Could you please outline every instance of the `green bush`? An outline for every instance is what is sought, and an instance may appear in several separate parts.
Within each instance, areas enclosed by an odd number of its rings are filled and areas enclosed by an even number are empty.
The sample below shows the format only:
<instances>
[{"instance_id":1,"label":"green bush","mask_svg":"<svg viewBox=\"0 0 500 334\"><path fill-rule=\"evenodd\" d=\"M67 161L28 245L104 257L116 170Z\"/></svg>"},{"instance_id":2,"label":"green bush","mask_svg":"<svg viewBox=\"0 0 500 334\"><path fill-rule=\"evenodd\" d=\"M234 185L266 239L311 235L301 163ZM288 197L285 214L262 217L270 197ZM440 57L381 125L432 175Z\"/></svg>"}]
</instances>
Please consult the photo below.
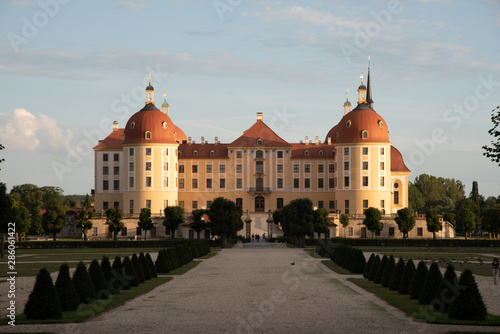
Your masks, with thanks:
<instances>
[{"instance_id":1,"label":"green bush","mask_svg":"<svg viewBox=\"0 0 500 334\"><path fill-rule=\"evenodd\" d=\"M57 279L56 278L55 288L57 292L59 299L62 311L69 311L76 310L79 304L80 304L78 296L74 287L70 276L69 267L65 262L60 267Z\"/></svg>"},{"instance_id":2,"label":"green bush","mask_svg":"<svg viewBox=\"0 0 500 334\"><path fill-rule=\"evenodd\" d=\"M428 270L426 265L424 261L420 261L410 284L409 292L410 298L415 299L419 299L420 294L422 290L427 274Z\"/></svg>"},{"instance_id":3,"label":"green bush","mask_svg":"<svg viewBox=\"0 0 500 334\"><path fill-rule=\"evenodd\" d=\"M110 292L103 273L101 268L97 260L93 260L90 265L88 271L96 292L96 299L108 299L110 295Z\"/></svg>"},{"instance_id":4,"label":"green bush","mask_svg":"<svg viewBox=\"0 0 500 334\"><path fill-rule=\"evenodd\" d=\"M168 271L166 261L167 261L165 257L164 250L159 250L157 258L155 264L155 268L157 273L167 273Z\"/></svg>"},{"instance_id":5,"label":"green bush","mask_svg":"<svg viewBox=\"0 0 500 334\"><path fill-rule=\"evenodd\" d=\"M149 280L152 278L150 268L145 256L143 252L140 252L139 259L139 261L143 270L145 280Z\"/></svg>"},{"instance_id":6,"label":"green bush","mask_svg":"<svg viewBox=\"0 0 500 334\"><path fill-rule=\"evenodd\" d=\"M42 268L36 278L35 284L26 304L24 310L25 315L27 319L60 319L62 316L61 306L57 292L53 284L52 278L46 268Z\"/></svg>"},{"instance_id":7,"label":"green bush","mask_svg":"<svg viewBox=\"0 0 500 334\"><path fill-rule=\"evenodd\" d=\"M369 278L368 276L369 281L374 281L376 275L381 264L381 260L379 255L376 255L370 270Z\"/></svg>"},{"instance_id":8,"label":"green bush","mask_svg":"<svg viewBox=\"0 0 500 334\"><path fill-rule=\"evenodd\" d=\"M368 261L365 267L363 274L364 278L366 278L368 279L370 272L372 266L375 258L375 256L373 252L370 256Z\"/></svg>"},{"instance_id":9,"label":"green bush","mask_svg":"<svg viewBox=\"0 0 500 334\"><path fill-rule=\"evenodd\" d=\"M378 266L376 274L374 279L373 282L377 284L381 284L382 276L384 272L388 262L388 257L385 255L383 255L380 265Z\"/></svg>"},{"instance_id":10,"label":"green bush","mask_svg":"<svg viewBox=\"0 0 500 334\"><path fill-rule=\"evenodd\" d=\"M127 255L123 260L123 267L126 277L125 277L128 282L129 282L131 288L132 287L136 287L140 284L139 283L138 277L133 264L129 257Z\"/></svg>"},{"instance_id":11,"label":"green bush","mask_svg":"<svg viewBox=\"0 0 500 334\"><path fill-rule=\"evenodd\" d=\"M430 267L423 285L422 290L419 297L419 304L431 304L432 301L439 298L440 293L440 289L442 282L443 278L439 268L439 265L435 262L433 262Z\"/></svg>"},{"instance_id":12,"label":"green bush","mask_svg":"<svg viewBox=\"0 0 500 334\"><path fill-rule=\"evenodd\" d=\"M166 256L172 265L172 268L175 269L179 268L182 264L178 261L178 257L177 256L174 248L171 247L165 250Z\"/></svg>"},{"instance_id":13,"label":"green bush","mask_svg":"<svg viewBox=\"0 0 500 334\"><path fill-rule=\"evenodd\" d=\"M120 284L118 280L114 277L112 268L108 257L104 256L101 262L101 269L103 273L106 283L108 290L111 294L118 294L120 289Z\"/></svg>"},{"instance_id":14,"label":"green bush","mask_svg":"<svg viewBox=\"0 0 500 334\"><path fill-rule=\"evenodd\" d=\"M405 263L403 259L404 258L400 258L392 275L391 276L389 284L389 289L394 291L398 290L399 284L401 280L401 278L405 269Z\"/></svg>"},{"instance_id":15,"label":"green bush","mask_svg":"<svg viewBox=\"0 0 500 334\"><path fill-rule=\"evenodd\" d=\"M390 279L395 269L396 263L395 265L395 260L393 256L394 255L391 255L388 260L387 264L384 271L382 275L381 283L383 287L388 287L389 285Z\"/></svg>"},{"instance_id":16,"label":"green bush","mask_svg":"<svg viewBox=\"0 0 500 334\"><path fill-rule=\"evenodd\" d=\"M139 260L139 259L135 252L132 256L131 260L135 271L136 273L139 284L144 283L145 279L144 272Z\"/></svg>"},{"instance_id":17,"label":"green bush","mask_svg":"<svg viewBox=\"0 0 500 334\"><path fill-rule=\"evenodd\" d=\"M362 250L360 249L355 249L355 257L354 264L351 271L354 273L359 274L363 274L366 264L366 260Z\"/></svg>"},{"instance_id":18,"label":"green bush","mask_svg":"<svg viewBox=\"0 0 500 334\"><path fill-rule=\"evenodd\" d=\"M458 280L457 276L454 269L453 265L449 264L446 269L440 289L440 298L442 305L435 304L434 307L435 310L444 313L448 312L450 304L456 297L455 288L453 287L457 286ZM437 308L440 307L440 309Z\"/></svg>"},{"instance_id":19,"label":"green bush","mask_svg":"<svg viewBox=\"0 0 500 334\"><path fill-rule=\"evenodd\" d=\"M459 286L465 286L465 289L460 291L457 297L451 304L449 308L449 313L448 315L450 319L469 320L474 320L478 321L485 320L487 315L487 311L481 295L479 291L473 275L469 269L463 271L458 282Z\"/></svg>"},{"instance_id":20,"label":"green bush","mask_svg":"<svg viewBox=\"0 0 500 334\"><path fill-rule=\"evenodd\" d=\"M410 285L416 269L415 268L414 263L412 259L409 259L406 264L405 269L402 275L398 288L398 292L401 294L405 295L409 293L409 291Z\"/></svg>"},{"instance_id":21,"label":"green bush","mask_svg":"<svg viewBox=\"0 0 500 334\"><path fill-rule=\"evenodd\" d=\"M75 271L73 275L72 281L79 299L80 303L89 304L93 303L96 297L96 292L94 286L88 273L85 264L81 261L77 266Z\"/></svg>"},{"instance_id":22,"label":"green bush","mask_svg":"<svg viewBox=\"0 0 500 334\"><path fill-rule=\"evenodd\" d=\"M155 267L155 266L149 253L147 253L145 257L146 257L146 261L148 265L150 273L151 273L151 278L157 278L157 273Z\"/></svg>"},{"instance_id":23,"label":"green bush","mask_svg":"<svg viewBox=\"0 0 500 334\"><path fill-rule=\"evenodd\" d=\"M113 275L116 280L117 281L113 281L113 288L119 290L126 290L130 289L130 285L128 279L127 281L121 258L118 256L116 256L113 263L112 267L112 271Z\"/></svg>"}]
</instances>

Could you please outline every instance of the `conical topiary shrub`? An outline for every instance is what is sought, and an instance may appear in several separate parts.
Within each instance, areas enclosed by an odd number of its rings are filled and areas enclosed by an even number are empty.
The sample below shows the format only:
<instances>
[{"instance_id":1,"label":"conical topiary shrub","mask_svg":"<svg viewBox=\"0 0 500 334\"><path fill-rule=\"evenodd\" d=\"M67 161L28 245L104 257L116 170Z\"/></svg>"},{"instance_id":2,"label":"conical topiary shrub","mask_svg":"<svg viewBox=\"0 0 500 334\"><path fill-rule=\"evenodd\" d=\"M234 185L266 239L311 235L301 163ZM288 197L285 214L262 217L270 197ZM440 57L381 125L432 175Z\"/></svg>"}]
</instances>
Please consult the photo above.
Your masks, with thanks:
<instances>
[{"instance_id":1,"label":"conical topiary shrub","mask_svg":"<svg viewBox=\"0 0 500 334\"><path fill-rule=\"evenodd\" d=\"M386 267L383 274L382 275L381 283L383 287L387 287L389 286L389 282L393 272L394 272L396 264L395 265L395 260L393 256L394 255L391 255L388 260Z\"/></svg>"},{"instance_id":2,"label":"conical topiary shrub","mask_svg":"<svg viewBox=\"0 0 500 334\"><path fill-rule=\"evenodd\" d=\"M442 275L440 271L439 266L435 261L430 267L423 285L422 290L419 297L419 304L431 304L432 301L439 298L440 292L440 288L443 280Z\"/></svg>"},{"instance_id":3,"label":"conical topiary shrub","mask_svg":"<svg viewBox=\"0 0 500 334\"><path fill-rule=\"evenodd\" d=\"M351 271L354 273L359 274L363 274L366 264L366 260L362 250L358 249L355 249L355 257L354 264Z\"/></svg>"},{"instance_id":4,"label":"conical topiary shrub","mask_svg":"<svg viewBox=\"0 0 500 334\"><path fill-rule=\"evenodd\" d=\"M52 278L46 268L42 268L36 278L35 284L26 304L24 310L25 315L27 319L60 319L62 316L61 307L57 292L53 284Z\"/></svg>"},{"instance_id":5,"label":"conical topiary shrub","mask_svg":"<svg viewBox=\"0 0 500 334\"><path fill-rule=\"evenodd\" d=\"M381 263L381 260L379 255L376 255L371 267L369 277L368 279L371 281L374 281L376 274Z\"/></svg>"},{"instance_id":6,"label":"conical topiary shrub","mask_svg":"<svg viewBox=\"0 0 500 334\"><path fill-rule=\"evenodd\" d=\"M458 282L459 287L461 286L466 288L459 291L458 295L454 301L450 304L448 317L451 319L468 320L482 321L486 319L487 311L481 295L479 291L473 275L471 271L468 269L463 271Z\"/></svg>"},{"instance_id":7,"label":"conical topiary shrub","mask_svg":"<svg viewBox=\"0 0 500 334\"><path fill-rule=\"evenodd\" d=\"M125 277L129 283L131 288L132 287L136 287L139 285L139 281L132 262L128 256L126 256L123 260L123 266L126 277Z\"/></svg>"},{"instance_id":8,"label":"conical topiary shrub","mask_svg":"<svg viewBox=\"0 0 500 334\"><path fill-rule=\"evenodd\" d=\"M382 276L384 272L388 262L388 258L385 254L382 258L381 263L378 268L373 282L377 284L380 284L382 279Z\"/></svg>"},{"instance_id":9,"label":"conical topiary shrub","mask_svg":"<svg viewBox=\"0 0 500 334\"><path fill-rule=\"evenodd\" d=\"M456 297L456 288L455 288L458 284L458 279L454 269L453 265L449 264L445 272L441 286L440 291L440 299L442 303L441 305L434 305L434 309L443 313L448 312L450 304Z\"/></svg>"},{"instance_id":10,"label":"conical topiary shrub","mask_svg":"<svg viewBox=\"0 0 500 334\"><path fill-rule=\"evenodd\" d=\"M65 262L60 267L57 279L56 278L55 288L57 292L59 299L62 311L69 311L76 310L80 302L72 281L70 276L69 267Z\"/></svg>"},{"instance_id":11,"label":"conical topiary shrub","mask_svg":"<svg viewBox=\"0 0 500 334\"><path fill-rule=\"evenodd\" d=\"M134 267L135 272L136 272L139 284L144 282L145 280L143 269L139 261L138 256L134 253L132 256L131 260Z\"/></svg>"},{"instance_id":12,"label":"conical topiary shrub","mask_svg":"<svg viewBox=\"0 0 500 334\"><path fill-rule=\"evenodd\" d=\"M93 260L90 265L88 271L96 292L96 299L108 299L110 295L110 291L108 290L108 286L101 268L97 260Z\"/></svg>"},{"instance_id":13,"label":"conical topiary shrub","mask_svg":"<svg viewBox=\"0 0 500 334\"><path fill-rule=\"evenodd\" d=\"M150 269L145 256L143 252L141 252L139 256L139 261L143 270L145 280L149 280L152 278L151 275Z\"/></svg>"},{"instance_id":14,"label":"conical topiary shrub","mask_svg":"<svg viewBox=\"0 0 500 334\"><path fill-rule=\"evenodd\" d=\"M104 256L102 260L100 265L105 279L107 288L111 294L118 294L120 290L121 285L118 279L114 277L112 268L108 257Z\"/></svg>"},{"instance_id":15,"label":"conical topiary shrub","mask_svg":"<svg viewBox=\"0 0 500 334\"><path fill-rule=\"evenodd\" d=\"M182 266L182 264L179 260L175 250L175 248L171 247L166 250L166 255L169 260L170 262L171 260L173 270L178 268Z\"/></svg>"},{"instance_id":16,"label":"conical topiary shrub","mask_svg":"<svg viewBox=\"0 0 500 334\"><path fill-rule=\"evenodd\" d=\"M113 278L115 279L112 283L113 287L117 289L118 290L126 290L130 289L130 285L128 280L126 277L122 262L120 257L116 256L113 262L112 266L112 270Z\"/></svg>"},{"instance_id":17,"label":"conical topiary shrub","mask_svg":"<svg viewBox=\"0 0 500 334\"><path fill-rule=\"evenodd\" d=\"M409 293L409 291L410 285L416 269L415 268L414 263L412 259L409 259L406 265L398 287L398 291L399 293L404 295Z\"/></svg>"},{"instance_id":18,"label":"conical topiary shrub","mask_svg":"<svg viewBox=\"0 0 500 334\"><path fill-rule=\"evenodd\" d=\"M399 284L401 280L401 278L405 269L405 263L403 259L404 258L400 258L392 275L389 284L389 289L394 291L398 290Z\"/></svg>"},{"instance_id":19,"label":"conical topiary shrub","mask_svg":"<svg viewBox=\"0 0 500 334\"><path fill-rule=\"evenodd\" d=\"M426 265L424 261L420 261L410 284L409 292L410 296L410 298L415 299L419 299L420 294L422 290L428 270Z\"/></svg>"},{"instance_id":20,"label":"conical topiary shrub","mask_svg":"<svg viewBox=\"0 0 500 334\"><path fill-rule=\"evenodd\" d=\"M151 273L151 278L156 278L157 276L157 274L155 266L149 253L147 253L146 256L146 262L148 263L149 269Z\"/></svg>"},{"instance_id":21,"label":"conical topiary shrub","mask_svg":"<svg viewBox=\"0 0 500 334\"><path fill-rule=\"evenodd\" d=\"M80 303L91 304L93 303L96 297L96 292L90 277L87 271L85 264L81 261L77 266L77 267L73 275L72 281L79 299Z\"/></svg>"},{"instance_id":22,"label":"conical topiary shrub","mask_svg":"<svg viewBox=\"0 0 500 334\"><path fill-rule=\"evenodd\" d=\"M165 253L161 249L158 253L157 258L155 264L155 266L157 273L166 273L167 271L166 264Z\"/></svg>"},{"instance_id":23,"label":"conical topiary shrub","mask_svg":"<svg viewBox=\"0 0 500 334\"><path fill-rule=\"evenodd\" d=\"M370 273L371 267L373 264L375 257L374 253L373 252L370 256L368 261L365 267L365 269L363 273L363 277L368 279Z\"/></svg>"}]
</instances>

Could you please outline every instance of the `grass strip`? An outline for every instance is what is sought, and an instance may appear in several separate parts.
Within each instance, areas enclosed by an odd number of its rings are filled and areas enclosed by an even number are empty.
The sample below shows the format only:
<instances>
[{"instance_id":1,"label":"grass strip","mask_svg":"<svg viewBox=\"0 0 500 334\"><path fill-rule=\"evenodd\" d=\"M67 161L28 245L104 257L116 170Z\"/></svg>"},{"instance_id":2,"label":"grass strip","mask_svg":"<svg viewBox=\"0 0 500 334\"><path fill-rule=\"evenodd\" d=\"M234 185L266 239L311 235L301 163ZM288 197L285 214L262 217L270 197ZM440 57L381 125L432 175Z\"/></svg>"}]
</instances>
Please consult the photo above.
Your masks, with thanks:
<instances>
[{"instance_id":1,"label":"grass strip","mask_svg":"<svg viewBox=\"0 0 500 334\"><path fill-rule=\"evenodd\" d=\"M168 275L181 275L192 269L202 262L204 261L196 260L194 260L190 262L189 263L169 272Z\"/></svg>"},{"instance_id":2,"label":"grass strip","mask_svg":"<svg viewBox=\"0 0 500 334\"><path fill-rule=\"evenodd\" d=\"M500 316L488 314L486 320L482 321L459 320L453 319L449 319L447 313L438 313L434 311L430 305L420 305L418 300L410 299L409 295L402 295L396 291L392 291L380 285L363 278L348 278L348 280L369 292L371 292L391 305L396 307L410 316L428 323L437 324L469 325L482 326L500 326Z\"/></svg>"},{"instance_id":3,"label":"grass strip","mask_svg":"<svg viewBox=\"0 0 500 334\"><path fill-rule=\"evenodd\" d=\"M304 251L308 253L308 254L314 258L324 258L321 256L317 253L316 253L315 249L306 249L308 248L304 249Z\"/></svg>"},{"instance_id":4,"label":"grass strip","mask_svg":"<svg viewBox=\"0 0 500 334\"><path fill-rule=\"evenodd\" d=\"M327 267L338 274L347 275L353 275L350 271L344 268L330 260L322 260L321 262Z\"/></svg>"}]
</instances>

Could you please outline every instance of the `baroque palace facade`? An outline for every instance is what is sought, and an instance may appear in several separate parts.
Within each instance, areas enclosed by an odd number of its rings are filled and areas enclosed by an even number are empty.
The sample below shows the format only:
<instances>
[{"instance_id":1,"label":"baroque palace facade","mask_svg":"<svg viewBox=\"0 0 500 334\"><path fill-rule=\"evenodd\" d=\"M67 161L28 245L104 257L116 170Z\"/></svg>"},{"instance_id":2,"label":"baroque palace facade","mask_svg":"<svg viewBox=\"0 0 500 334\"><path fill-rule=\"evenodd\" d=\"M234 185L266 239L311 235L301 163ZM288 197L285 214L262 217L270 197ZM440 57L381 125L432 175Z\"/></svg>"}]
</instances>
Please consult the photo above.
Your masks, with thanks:
<instances>
[{"instance_id":1,"label":"baroque palace facade","mask_svg":"<svg viewBox=\"0 0 500 334\"><path fill-rule=\"evenodd\" d=\"M279 209L295 198L309 197L316 208L327 208L331 215L331 236L339 235L338 227L338 214L343 213L356 217L369 207L376 207L388 216L408 205L408 178L410 171L405 165L401 153L390 143L388 126L382 117L374 111L370 81L370 69L368 69L367 85L359 85L357 106L351 110L351 103L346 98L343 117L326 135L324 141L317 139L290 143L284 140L266 124L262 113L257 113L256 122L231 143L220 143L217 138L211 143L201 137L201 143L196 143L174 124L170 117L169 106L165 98L160 111L154 104L154 89L150 83L146 90L147 97L145 106L131 117L124 128L119 128L118 123L113 123L113 132L95 147L95 210L98 216L111 207L122 209L125 218L129 218L136 223L141 208L150 208L153 216L161 216L165 206L180 205L189 213L194 209L208 208L213 199L220 196L233 200L253 217L252 232L267 233L266 212ZM355 237L366 237L366 229L353 224L347 235ZM189 224L184 224L186 232L183 236L188 237ZM395 236L394 229L385 232L389 236ZM94 230L94 235L100 235L99 231Z\"/></svg>"}]
</instances>

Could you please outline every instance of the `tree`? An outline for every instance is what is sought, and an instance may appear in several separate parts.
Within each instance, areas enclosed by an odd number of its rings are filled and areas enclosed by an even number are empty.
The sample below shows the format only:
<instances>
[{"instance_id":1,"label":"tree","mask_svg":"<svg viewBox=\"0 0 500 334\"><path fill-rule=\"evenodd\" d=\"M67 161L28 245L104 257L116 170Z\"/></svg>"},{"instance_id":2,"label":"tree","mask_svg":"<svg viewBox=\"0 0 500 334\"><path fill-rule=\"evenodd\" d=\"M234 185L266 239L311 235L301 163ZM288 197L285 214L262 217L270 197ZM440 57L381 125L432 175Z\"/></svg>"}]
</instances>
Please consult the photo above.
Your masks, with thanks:
<instances>
[{"instance_id":1,"label":"tree","mask_svg":"<svg viewBox=\"0 0 500 334\"><path fill-rule=\"evenodd\" d=\"M496 205L490 208L485 209L484 213L484 217L482 221L482 229L490 233L496 234L500 233L500 204L496 204Z\"/></svg>"},{"instance_id":2,"label":"tree","mask_svg":"<svg viewBox=\"0 0 500 334\"><path fill-rule=\"evenodd\" d=\"M109 208L106 212L106 216L107 218L106 223L109 227L109 231L113 233L115 242L117 239L118 232L119 232L123 229L124 225L122 220L123 216L121 209L119 209Z\"/></svg>"},{"instance_id":3,"label":"tree","mask_svg":"<svg viewBox=\"0 0 500 334\"><path fill-rule=\"evenodd\" d=\"M395 269L392 274L389 283L389 289L394 291L398 290L399 284L401 280L401 278L405 269L405 263L403 259L404 258L400 258L397 264Z\"/></svg>"},{"instance_id":4,"label":"tree","mask_svg":"<svg viewBox=\"0 0 500 334\"><path fill-rule=\"evenodd\" d=\"M1 143L0 145L0 150L6 149L5 148ZM4 162L5 160L3 157L1 160L0 158L0 163Z\"/></svg>"},{"instance_id":5,"label":"tree","mask_svg":"<svg viewBox=\"0 0 500 334\"><path fill-rule=\"evenodd\" d=\"M157 277L157 273L155 267L155 266L149 253L146 253L146 260L148 264L151 275L151 278L155 278Z\"/></svg>"},{"instance_id":6,"label":"tree","mask_svg":"<svg viewBox=\"0 0 500 334\"><path fill-rule=\"evenodd\" d=\"M6 184L0 182L0 231L1 235L0 244L0 254L3 259L5 249L4 245L5 235L9 230L9 223L13 221L13 217L12 202L11 196L8 195L6 189Z\"/></svg>"},{"instance_id":7,"label":"tree","mask_svg":"<svg viewBox=\"0 0 500 334\"><path fill-rule=\"evenodd\" d=\"M54 205L47 207L46 212L42 216L42 222L43 230L47 233L53 233L53 240L56 241L56 234L60 232L64 225L65 221L65 213L62 207Z\"/></svg>"},{"instance_id":8,"label":"tree","mask_svg":"<svg viewBox=\"0 0 500 334\"><path fill-rule=\"evenodd\" d=\"M382 286L385 287L389 287L390 280L393 273L396 267L395 259L394 259L393 255L391 255L388 260L387 264L382 275L381 282Z\"/></svg>"},{"instance_id":9,"label":"tree","mask_svg":"<svg viewBox=\"0 0 500 334\"><path fill-rule=\"evenodd\" d=\"M87 233L93 226L92 219L94 215L93 211L89 209L81 209L77 214L76 219L78 228L81 228L84 234L84 240L86 243L87 239Z\"/></svg>"},{"instance_id":10,"label":"tree","mask_svg":"<svg viewBox=\"0 0 500 334\"><path fill-rule=\"evenodd\" d=\"M137 255L134 253L131 258L131 261L133 266L136 273L139 284L144 282L145 280L145 278L144 271Z\"/></svg>"},{"instance_id":11,"label":"tree","mask_svg":"<svg viewBox=\"0 0 500 334\"><path fill-rule=\"evenodd\" d=\"M200 239L200 235L201 231L206 229L207 227L208 226L203 217L207 211L208 210L199 209L201 210L193 210L192 213L193 220L190 225L190 226L193 230L197 232L197 239Z\"/></svg>"},{"instance_id":12,"label":"tree","mask_svg":"<svg viewBox=\"0 0 500 334\"><path fill-rule=\"evenodd\" d=\"M349 219L348 215L344 214L341 214L339 218L340 223L341 223L344 229L344 239L346 236L346 232L345 230L349 224Z\"/></svg>"},{"instance_id":13,"label":"tree","mask_svg":"<svg viewBox=\"0 0 500 334\"><path fill-rule=\"evenodd\" d=\"M143 270L145 280L150 280L152 277L151 271L149 265L143 252L141 252L139 256L139 261Z\"/></svg>"},{"instance_id":14,"label":"tree","mask_svg":"<svg viewBox=\"0 0 500 334\"><path fill-rule=\"evenodd\" d=\"M459 180L437 177L426 174L422 174L416 177L414 182L409 184L409 208L414 211L418 212L425 213L431 209L433 209L439 212L449 212L453 211L455 205L458 200L462 199L465 195L464 191L465 187L463 183Z\"/></svg>"},{"instance_id":15,"label":"tree","mask_svg":"<svg viewBox=\"0 0 500 334\"><path fill-rule=\"evenodd\" d=\"M424 261L420 261L414 274L410 284L409 290L410 298L415 299L419 299L420 294L422 290L428 271L427 267Z\"/></svg>"},{"instance_id":16,"label":"tree","mask_svg":"<svg viewBox=\"0 0 500 334\"><path fill-rule=\"evenodd\" d=\"M366 265L363 273L363 277L368 279L371 269L372 266L374 262L375 258L375 256L373 252L370 256L368 261Z\"/></svg>"},{"instance_id":17,"label":"tree","mask_svg":"<svg viewBox=\"0 0 500 334\"><path fill-rule=\"evenodd\" d=\"M493 124L493 126L488 132L493 138L489 146L485 145L481 148L484 150L483 155L490 159L491 161L497 163L500 167L500 106L498 106L492 110L491 120Z\"/></svg>"},{"instance_id":18,"label":"tree","mask_svg":"<svg viewBox=\"0 0 500 334\"><path fill-rule=\"evenodd\" d=\"M433 233L433 238L435 241L436 237L435 233L441 231L442 229L442 224L440 221L439 216L437 212L433 210L429 210L426 215L427 229L428 231Z\"/></svg>"},{"instance_id":19,"label":"tree","mask_svg":"<svg viewBox=\"0 0 500 334\"><path fill-rule=\"evenodd\" d=\"M477 181L473 181L471 193L470 192L469 198L474 204L475 210L474 212L478 218L480 214L480 197L478 189L478 185Z\"/></svg>"},{"instance_id":20,"label":"tree","mask_svg":"<svg viewBox=\"0 0 500 334\"><path fill-rule=\"evenodd\" d=\"M88 272L95 289L96 293L96 299L108 299L110 295L110 292L108 288L108 283L107 283L103 272L97 260L93 260L89 266Z\"/></svg>"},{"instance_id":21,"label":"tree","mask_svg":"<svg viewBox=\"0 0 500 334\"><path fill-rule=\"evenodd\" d=\"M469 269L465 269L462 273L458 282L458 286L466 287L457 295L455 300L451 304L449 308L449 319L471 320L480 321L486 319L487 314L487 310L472 273Z\"/></svg>"},{"instance_id":22,"label":"tree","mask_svg":"<svg viewBox=\"0 0 500 334\"><path fill-rule=\"evenodd\" d=\"M318 209L314 211L313 218L313 226L314 230L318 235L318 239L320 239L320 234L325 234L326 237L329 232L328 223L328 212L326 209L322 208L318 208Z\"/></svg>"},{"instance_id":23,"label":"tree","mask_svg":"<svg viewBox=\"0 0 500 334\"><path fill-rule=\"evenodd\" d=\"M388 259L387 255L384 254L381 260L380 264L377 268L377 271L374 278L373 282L377 284L381 284L383 274L385 271L386 267L388 263Z\"/></svg>"},{"instance_id":24,"label":"tree","mask_svg":"<svg viewBox=\"0 0 500 334\"><path fill-rule=\"evenodd\" d=\"M123 260L123 268L126 275L128 281L131 287L137 287L139 284L139 280L133 264L129 257L127 255Z\"/></svg>"},{"instance_id":25,"label":"tree","mask_svg":"<svg viewBox=\"0 0 500 334\"><path fill-rule=\"evenodd\" d=\"M92 204L92 199L90 195L88 194L86 194L85 197L85 199L83 203L83 207L87 209L91 209L90 208Z\"/></svg>"},{"instance_id":26,"label":"tree","mask_svg":"<svg viewBox=\"0 0 500 334\"><path fill-rule=\"evenodd\" d=\"M26 304L24 310L25 315L27 319L60 319L62 315L61 307L58 296L51 277L46 268L42 268L37 276L35 284Z\"/></svg>"},{"instance_id":27,"label":"tree","mask_svg":"<svg viewBox=\"0 0 500 334\"><path fill-rule=\"evenodd\" d=\"M378 209L373 207L369 207L369 208L365 210L365 220L364 218L363 223L372 233L372 238L374 238L375 234L375 232L380 232L383 228L383 223L380 222L381 218L381 213Z\"/></svg>"},{"instance_id":28,"label":"tree","mask_svg":"<svg viewBox=\"0 0 500 334\"><path fill-rule=\"evenodd\" d=\"M69 271L69 266L65 263L60 266L58 275L56 280L55 287L57 292L61 307L62 311L69 311L76 310L80 303L75 289L72 282Z\"/></svg>"},{"instance_id":29,"label":"tree","mask_svg":"<svg viewBox=\"0 0 500 334\"><path fill-rule=\"evenodd\" d=\"M441 306L436 303L434 306L434 309L443 313L448 312L451 302L456 298L456 294L461 293L456 288L458 281L453 265L449 264L446 269L440 288L440 300L442 301L442 309L438 309L438 306Z\"/></svg>"},{"instance_id":30,"label":"tree","mask_svg":"<svg viewBox=\"0 0 500 334\"><path fill-rule=\"evenodd\" d=\"M292 201L283 208L283 215L281 223L284 233L290 237L290 243L296 247L305 248L305 236L307 235L312 236L314 231L313 225L314 213L312 202L309 198L299 198Z\"/></svg>"},{"instance_id":31,"label":"tree","mask_svg":"<svg viewBox=\"0 0 500 334\"><path fill-rule=\"evenodd\" d=\"M31 215L31 224L28 232L30 236L31 235L39 235L43 233L43 230L42 217L40 214L36 213Z\"/></svg>"},{"instance_id":32,"label":"tree","mask_svg":"<svg viewBox=\"0 0 500 334\"><path fill-rule=\"evenodd\" d=\"M398 229L403 233L403 239L407 239L409 231L410 231L414 228L415 224L415 218L409 208L404 208L397 211L397 216L395 217L395 221L398 225Z\"/></svg>"},{"instance_id":33,"label":"tree","mask_svg":"<svg viewBox=\"0 0 500 334\"><path fill-rule=\"evenodd\" d=\"M456 223L457 229L465 234L465 238L467 241L467 236L469 232L476 230L476 216L474 213L474 203L469 199L466 198L461 200L457 203L456 212Z\"/></svg>"},{"instance_id":34,"label":"tree","mask_svg":"<svg viewBox=\"0 0 500 334\"><path fill-rule=\"evenodd\" d=\"M13 215L13 219L16 223L16 231L18 234L18 238L21 242L22 238L22 235L25 235L29 231L31 224L31 219L30 214L27 208L21 205L22 206L14 206L12 211Z\"/></svg>"},{"instance_id":35,"label":"tree","mask_svg":"<svg viewBox=\"0 0 500 334\"><path fill-rule=\"evenodd\" d=\"M433 262L430 267L424 282L421 292L419 296L419 304L431 304L432 301L439 298L441 292L440 288L443 280L442 275L440 271L438 263Z\"/></svg>"},{"instance_id":36,"label":"tree","mask_svg":"<svg viewBox=\"0 0 500 334\"><path fill-rule=\"evenodd\" d=\"M154 228L154 224L152 219L151 218L151 209L149 208L142 208L140 214L139 219L138 226L140 229L145 231L145 240L147 240L147 231L149 231Z\"/></svg>"},{"instance_id":37,"label":"tree","mask_svg":"<svg viewBox=\"0 0 500 334\"><path fill-rule=\"evenodd\" d=\"M178 228L180 224L184 222L184 210L182 207L178 206L168 206L164 209L165 219L163 223L163 224L166 228L170 230L172 234L172 239L176 238L175 237L175 232Z\"/></svg>"},{"instance_id":38,"label":"tree","mask_svg":"<svg viewBox=\"0 0 500 334\"><path fill-rule=\"evenodd\" d=\"M94 286L90 277L87 271L86 265L82 262L79 262L73 275L72 282L78 296L80 303L88 304L92 304L96 297L96 292Z\"/></svg>"},{"instance_id":39,"label":"tree","mask_svg":"<svg viewBox=\"0 0 500 334\"><path fill-rule=\"evenodd\" d=\"M398 291L399 293L404 295L409 293L409 290L412 279L416 269L415 268L414 263L412 259L409 259L406 264L405 268L398 287Z\"/></svg>"},{"instance_id":40,"label":"tree","mask_svg":"<svg viewBox=\"0 0 500 334\"><path fill-rule=\"evenodd\" d=\"M236 234L239 230L243 229L243 222L241 218L242 214L242 210L240 206L236 205L236 203L228 199L221 197L216 197L212 203L208 214L210 222L208 225L212 234L217 235L221 237L221 247L225 248L227 244L232 242L232 236Z\"/></svg>"}]
</instances>

